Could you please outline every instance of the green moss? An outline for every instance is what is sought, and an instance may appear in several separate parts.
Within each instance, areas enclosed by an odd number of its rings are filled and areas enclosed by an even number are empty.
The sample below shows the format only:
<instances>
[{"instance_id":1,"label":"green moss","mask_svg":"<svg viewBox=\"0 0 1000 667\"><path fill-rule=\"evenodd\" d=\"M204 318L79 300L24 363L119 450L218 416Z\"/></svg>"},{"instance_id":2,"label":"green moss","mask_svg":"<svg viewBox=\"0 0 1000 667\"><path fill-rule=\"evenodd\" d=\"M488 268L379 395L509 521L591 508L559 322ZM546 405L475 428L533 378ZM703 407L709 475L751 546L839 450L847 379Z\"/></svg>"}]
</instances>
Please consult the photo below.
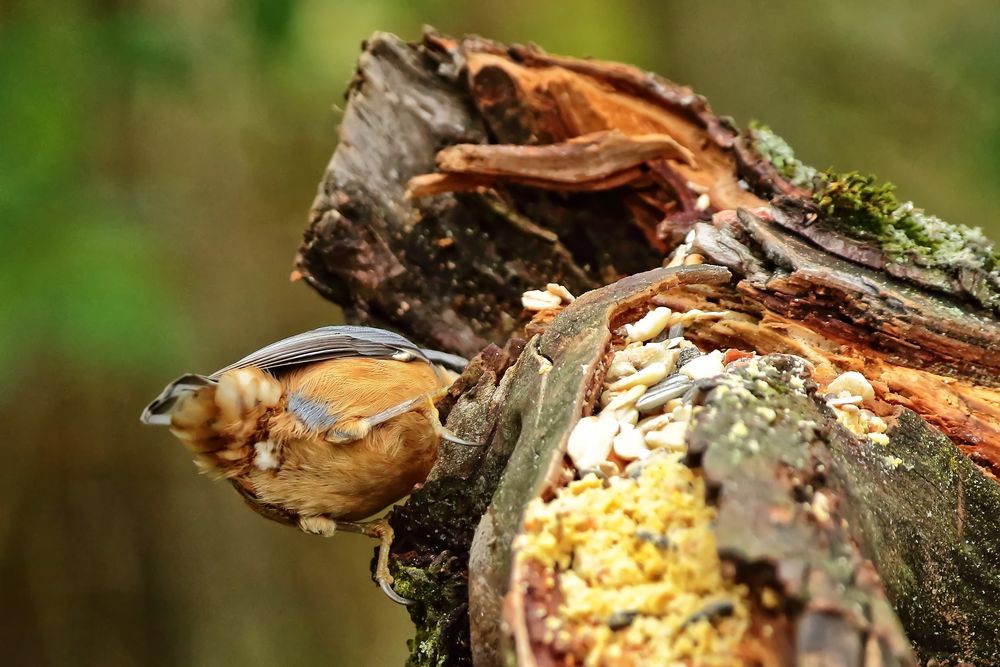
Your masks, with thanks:
<instances>
[{"instance_id":1,"label":"green moss","mask_svg":"<svg viewBox=\"0 0 1000 667\"><path fill-rule=\"evenodd\" d=\"M787 179L792 183L801 187L810 187L818 173L813 167L806 165L796 158L793 149L784 139L772 131L768 126L755 121L751 121L749 131L754 149L765 158Z\"/></svg>"},{"instance_id":2,"label":"green moss","mask_svg":"<svg viewBox=\"0 0 1000 667\"><path fill-rule=\"evenodd\" d=\"M407 643L411 653L406 664L410 667L439 667L471 664L468 611L467 571L469 546L480 517L491 498L491 486L481 478L471 482L453 477L431 480L411 496L409 502L393 509L392 522L397 532L394 546L399 550L390 560L390 570L394 578L393 589L400 595L415 602L407 608L416 629L416 636Z\"/></svg>"},{"instance_id":3,"label":"green moss","mask_svg":"<svg viewBox=\"0 0 1000 667\"><path fill-rule=\"evenodd\" d=\"M406 643L411 652L406 663L407 667L443 667L447 665L469 664L468 657L467 591L464 585L456 583L464 566L453 557L443 559L427 568L398 566L393 568L394 589L403 596L419 602L409 609L416 628L415 637Z\"/></svg>"},{"instance_id":4,"label":"green moss","mask_svg":"<svg viewBox=\"0 0 1000 667\"><path fill-rule=\"evenodd\" d=\"M855 171L844 173L827 170L816 179L813 199L822 211L851 236L866 238L877 242L890 260L901 263L909 262L922 267L953 271L967 269L994 272L1000 265L1000 255L980 229L946 222L915 207L912 202L900 202L895 195L895 186L889 182L881 183L872 175L863 175Z\"/></svg>"},{"instance_id":5,"label":"green moss","mask_svg":"<svg viewBox=\"0 0 1000 667\"><path fill-rule=\"evenodd\" d=\"M873 175L863 175L855 171L839 174L830 169L819 175L813 198L823 212L836 218L851 229L874 235L880 235L888 224L891 214L900 204L894 194L895 185L888 183L879 184Z\"/></svg>"},{"instance_id":6,"label":"green moss","mask_svg":"<svg viewBox=\"0 0 1000 667\"><path fill-rule=\"evenodd\" d=\"M820 172L797 159L790 145L766 125L751 121L749 131L754 149L765 158L790 182L813 191L813 199L823 213L848 236L873 242L879 246L890 261L941 270L951 274L965 270L980 271L986 274L995 291L1000 291L1000 253L980 229L949 223L914 206L912 202L900 202L895 194L895 186L888 182L880 183L875 176L862 174L856 171L839 173L831 169Z\"/></svg>"}]
</instances>

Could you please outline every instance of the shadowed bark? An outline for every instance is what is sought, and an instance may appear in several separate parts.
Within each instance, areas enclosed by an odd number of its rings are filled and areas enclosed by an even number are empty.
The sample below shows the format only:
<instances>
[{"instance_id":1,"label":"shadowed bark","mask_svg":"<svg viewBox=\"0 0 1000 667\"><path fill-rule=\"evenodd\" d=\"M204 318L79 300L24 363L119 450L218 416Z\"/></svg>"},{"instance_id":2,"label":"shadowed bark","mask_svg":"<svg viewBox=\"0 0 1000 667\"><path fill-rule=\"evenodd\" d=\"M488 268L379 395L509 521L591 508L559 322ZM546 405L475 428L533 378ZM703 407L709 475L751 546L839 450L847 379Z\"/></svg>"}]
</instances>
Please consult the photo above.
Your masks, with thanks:
<instances>
[{"instance_id":1,"label":"shadowed bark","mask_svg":"<svg viewBox=\"0 0 1000 667\"><path fill-rule=\"evenodd\" d=\"M729 317L692 324L687 336L700 345L756 351L761 372L698 385L700 409L689 436L690 464L702 469L718 514L714 529L721 557L752 591L779 590L775 607L755 609L750 634L758 664L906 665L934 659L943 664L1000 662L1000 554L1000 492L994 474L1000 467L1000 274L993 248L973 232L916 212L857 174L821 174L796 161L786 145L763 128L741 134L690 90L626 65L551 56L533 47L507 47L477 38L456 40L430 33L416 46L379 34L366 44L350 91L339 144L319 190L297 269L316 290L344 306L350 320L396 329L423 344L476 357L440 408L453 431L487 445L480 449L446 447L429 481L390 516L397 535L392 559L397 591L417 602L409 609L417 627L411 665L500 664L510 655L521 663L554 664L562 658L532 624L533 610L557 613L550 592L511 562L524 505L566 483L565 445L574 422L593 410L620 327L654 305L727 311ZM861 371L875 387L875 411L890 423L888 446L874 444L844 429L815 389L844 369ZM521 293L558 281L580 298L560 311L529 319L520 306ZM695 265L663 269L679 245Z\"/></svg>"}]
</instances>

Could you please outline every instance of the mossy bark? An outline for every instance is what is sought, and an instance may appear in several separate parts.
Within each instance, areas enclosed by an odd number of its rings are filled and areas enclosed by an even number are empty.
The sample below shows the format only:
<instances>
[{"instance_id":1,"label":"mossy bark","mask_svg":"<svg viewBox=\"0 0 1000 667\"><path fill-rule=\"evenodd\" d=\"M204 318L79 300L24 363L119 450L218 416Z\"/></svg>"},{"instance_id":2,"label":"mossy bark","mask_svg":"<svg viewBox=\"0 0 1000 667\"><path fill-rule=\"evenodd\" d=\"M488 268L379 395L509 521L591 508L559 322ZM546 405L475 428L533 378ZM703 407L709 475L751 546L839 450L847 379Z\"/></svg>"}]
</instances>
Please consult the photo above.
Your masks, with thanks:
<instances>
[{"instance_id":1,"label":"mossy bark","mask_svg":"<svg viewBox=\"0 0 1000 667\"><path fill-rule=\"evenodd\" d=\"M614 328L646 303L727 308L740 318L693 332L701 342L796 355L763 357L760 374L726 390L705 383L691 443L716 495L720 552L747 584L779 590L780 606L758 612L782 619L787 644L772 647L784 664L912 664L913 656L946 664L1000 664L998 560L1000 492L990 470L1000 470L1000 333L991 295L995 280L988 259L971 270L940 258L914 272L886 259L886 249L843 226L844 208L828 207L800 165L740 133L690 90L626 65L552 57L539 49L428 34L415 46L380 33L367 43L349 97L338 148L322 184L298 260L299 274L357 321L397 329L423 344L477 357L440 407L451 428L484 448L446 448L430 480L390 517L397 534L392 565L398 592L415 600L412 665L499 664L510 658L511 626L500 623L510 579L510 548L525 503L562 481L562 455L569 428L593 407ZM802 360L879 374L879 403L896 417L888 447L860 440L841 428L808 383ZM552 321L535 320L525 332L520 294L559 281L581 297ZM608 146L613 131L614 164L567 164L582 146ZM656 269L684 241L710 266ZM670 287L688 282L708 284L681 294Z\"/></svg>"}]
</instances>

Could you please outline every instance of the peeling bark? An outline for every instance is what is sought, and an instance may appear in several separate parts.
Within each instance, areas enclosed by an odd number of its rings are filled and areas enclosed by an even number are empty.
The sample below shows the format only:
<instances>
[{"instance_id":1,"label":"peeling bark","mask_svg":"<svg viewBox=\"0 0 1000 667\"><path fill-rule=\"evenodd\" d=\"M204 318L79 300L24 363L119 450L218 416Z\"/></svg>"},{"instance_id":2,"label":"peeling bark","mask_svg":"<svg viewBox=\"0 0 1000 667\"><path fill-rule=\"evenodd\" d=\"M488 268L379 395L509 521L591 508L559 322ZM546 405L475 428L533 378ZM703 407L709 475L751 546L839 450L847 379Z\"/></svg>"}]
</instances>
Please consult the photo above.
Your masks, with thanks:
<instances>
[{"instance_id":1,"label":"peeling bark","mask_svg":"<svg viewBox=\"0 0 1000 667\"><path fill-rule=\"evenodd\" d=\"M1000 664L997 614L1000 525L1000 324L997 319L1000 285L991 249L975 248L960 260L929 254L898 262L898 249L855 220L862 212L885 224L906 213L876 211L861 187L831 205L832 177L804 179L764 149L755 133L740 133L690 90L627 65L552 56L532 47L507 47L477 38L457 40L430 33L416 46L379 34L367 44L351 89L339 144L320 188L296 266L308 283L343 306L351 320L397 329L423 344L477 357L439 408L459 435L487 444L483 449L446 448L429 481L390 517L397 534L392 557L398 592L415 600L413 665L501 664L515 655L521 664L555 664L527 614L552 602L529 571L512 571L511 548L525 505L568 481L564 446L574 422L594 409L617 327L654 305L728 311L729 317L693 324L688 336L703 346L753 350L761 355L762 377L746 377L724 391L708 382L700 386L702 407L689 440L692 466L701 467L716 502L718 551L742 583L780 591L777 609L755 609L753 664L907 665L935 659L938 664ZM860 370L876 388L876 412L890 422L889 445L875 445L841 428L814 388L845 370ZM520 306L520 293L557 281L582 296L558 314L542 313L530 323ZM662 270L679 246L694 265ZM761 408L783 415L777 422L760 419Z\"/></svg>"}]
</instances>

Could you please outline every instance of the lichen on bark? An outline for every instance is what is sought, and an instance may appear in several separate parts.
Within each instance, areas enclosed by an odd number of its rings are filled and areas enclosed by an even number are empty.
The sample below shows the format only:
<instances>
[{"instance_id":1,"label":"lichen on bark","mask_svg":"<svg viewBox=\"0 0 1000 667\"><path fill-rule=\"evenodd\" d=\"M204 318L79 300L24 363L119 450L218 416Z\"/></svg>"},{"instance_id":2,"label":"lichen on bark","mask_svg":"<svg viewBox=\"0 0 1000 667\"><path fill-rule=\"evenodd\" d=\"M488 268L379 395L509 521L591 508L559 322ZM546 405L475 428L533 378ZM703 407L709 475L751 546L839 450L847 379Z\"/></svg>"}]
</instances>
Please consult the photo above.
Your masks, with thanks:
<instances>
[{"instance_id":1,"label":"lichen on bark","mask_svg":"<svg viewBox=\"0 0 1000 667\"><path fill-rule=\"evenodd\" d=\"M322 186L297 266L307 281L328 296L344 302L351 319L400 329L418 342L470 355L521 330L520 293L559 279L582 297L517 354L479 357L441 408L453 430L488 447L445 451L431 479L390 517L397 533L392 562L398 592L416 600L412 665L499 664L511 633L499 625L501 602L509 584L509 554L524 503L559 482L566 429L592 406L610 334L612 303L594 304L643 279L681 242L702 261L729 266L737 280L690 292L675 302L667 292L650 297L655 305L706 303L735 315L696 332L697 342L769 352L798 352L835 369L856 368L877 379L879 395L899 418L887 447L858 441L832 422L789 357L770 357L746 396L717 387L706 395L699 447L718 492L720 543L748 581L764 573L785 592L783 615L800 619L796 640L809 659L834 656L851 665L863 647L892 663L909 661L889 600L922 659L998 664L996 623L989 598L1000 595L996 581L999 503L997 485L977 465L1000 471L999 276L993 247L969 228L948 225L896 200L891 188L855 174L818 173L797 161L788 145L761 127L742 135L690 90L629 66L553 56L533 47L508 47L476 38L454 40L430 32L418 46L379 34L366 47L345 115L342 142ZM612 138L626 155L611 173L586 171L577 183L550 178L576 171L551 159ZM789 518L747 536L740 513L769 501ZM501 172L434 158L440 150L447 155L520 157ZM418 177L475 188L407 199L406 185ZM634 149L655 144L674 153L637 162ZM699 168L681 159L666 134L692 153ZM953 439L946 438L901 406L912 406ZM722 276L724 269L704 265L683 270ZM772 412L797 416L775 423L760 420ZM827 494L835 505L823 522Z\"/></svg>"}]
</instances>

